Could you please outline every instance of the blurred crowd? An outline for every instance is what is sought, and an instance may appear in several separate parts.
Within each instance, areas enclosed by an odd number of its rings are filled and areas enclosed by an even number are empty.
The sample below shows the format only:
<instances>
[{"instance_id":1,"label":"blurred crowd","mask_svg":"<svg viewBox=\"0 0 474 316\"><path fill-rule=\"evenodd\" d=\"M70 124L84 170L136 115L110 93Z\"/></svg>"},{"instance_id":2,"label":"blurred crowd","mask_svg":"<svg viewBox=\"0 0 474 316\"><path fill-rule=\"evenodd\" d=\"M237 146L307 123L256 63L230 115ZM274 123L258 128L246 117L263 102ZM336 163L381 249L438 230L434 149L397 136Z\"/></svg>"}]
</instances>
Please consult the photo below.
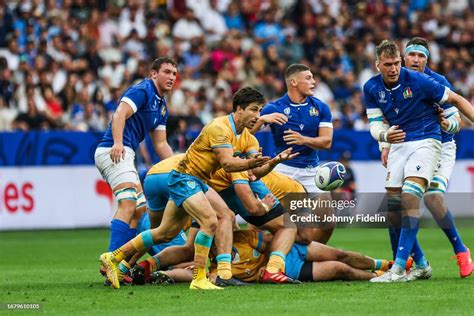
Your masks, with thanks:
<instances>
[{"instance_id":1,"label":"blurred crowd","mask_svg":"<svg viewBox=\"0 0 474 316\"><path fill-rule=\"evenodd\" d=\"M148 67L157 56L172 56L178 61L180 73L173 92L168 98L170 111L169 132L174 147L187 146L191 136L213 117L231 111L231 96L239 87L250 85L260 89L269 101L285 93L284 71L289 64L297 62L308 64L313 70L317 83L315 95L331 106L335 128L369 129L361 89L366 80L376 73L374 62L374 47L385 38L395 39L402 49L411 36L422 36L430 41L429 67L445 75L454 84L455 90L470 100L474 100L474 15L472 3L467 0L371 0L367 1L317 0L123 0L98 1L76 0L16 1L0 0L0 130L15 130L54 129L88 131L101 131L105 129L124 89L148 75Z\"/></svg>"}]
</instances>

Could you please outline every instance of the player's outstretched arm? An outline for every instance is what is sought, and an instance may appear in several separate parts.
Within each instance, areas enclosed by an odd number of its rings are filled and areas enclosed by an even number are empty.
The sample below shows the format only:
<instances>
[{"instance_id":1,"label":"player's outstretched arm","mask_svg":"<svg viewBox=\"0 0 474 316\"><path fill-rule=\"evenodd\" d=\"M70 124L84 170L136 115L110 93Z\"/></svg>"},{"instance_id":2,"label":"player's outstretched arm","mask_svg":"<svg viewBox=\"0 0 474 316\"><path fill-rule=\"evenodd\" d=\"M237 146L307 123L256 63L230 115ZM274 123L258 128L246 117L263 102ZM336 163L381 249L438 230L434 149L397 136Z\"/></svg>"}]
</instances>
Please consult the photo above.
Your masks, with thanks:
<instances>
[{"instance_id":1,"label":"player's outstretched arm","mask_svg":"<svg viewBox=\"0 0 474 316\"><path fill-rule=\"evenodd\" d=\"M474 122L474 108L469 101L460 95L452 91L449 91L448 96L446 102L451 104L453 105L472 122Z\"/></svg>"},{"instance_id":2,"label":"player's outstretched arm","mask_svg":"<svg viewBox=\"0 0 474 316\"><path fill-rule=\"evenodd\" d=\"M113 115L112 120L112 136L114 141L114 145L112 146L110 155L113 162L116 163L120 162L125 156L125 152L123 144L123 136L125 125L126 120L131 117L134 113L132 107L125 102L121 101L116 111Z\"/></svg>"},{"instance_id":3,"label":"player's outstretched arm","mask_svg":"<svg viewBox=\"0 0 474 316\"><path fill-rule=\"evenodd\" d=\"M173 151L167 141L167 139L166 130L155 130L150 133L150 134L154 148L161 160L163 160L173 155Z\"/></svg>"},{"instance_id":4,"label":"player's outstretched arm","mask_svg":"<svg viewBox=\"0 0 474 316\"><path fill-rule=\"evenodd\" d=\"M270 159L270 157L266 156L257 155L253 158L249 159L242 159L237 157L233 157L233 148L219 147L221 148L213 148L213 151L217 159L224 171L229 173L234 172L249 170L254 168L259 167L267 163Z\"/></svg>"},{"instance_id":5,"label":"player's outstretched arm","mask_svg":"<svg viewBox=\"0 0 474 316\"><path fill-rule=\"evenodd\" d=\"M279 113L270 113L272 114L261 115L254 127L249 131L253 134L257 133L261 128L262 124L276 124L281 125L285 124L288 120L287 116L283 114Z\"/></svg>"},{"instance_id":6,"label":"player's outstretched arm","mask_svg":"<svg viewBox=\"0 0 474 316\"><path fill-rule=\"evenodd\" d=\"M276 166L278 164L285 161L290 160L294 158L300 154L298 153L292 153L292 147L290 147L280 153L273 158L269 160L269 162L263 166L252 169L252 173L254 174L257 179L259 179L263 177L272 171Z\"/></svg>"}]
</instances>

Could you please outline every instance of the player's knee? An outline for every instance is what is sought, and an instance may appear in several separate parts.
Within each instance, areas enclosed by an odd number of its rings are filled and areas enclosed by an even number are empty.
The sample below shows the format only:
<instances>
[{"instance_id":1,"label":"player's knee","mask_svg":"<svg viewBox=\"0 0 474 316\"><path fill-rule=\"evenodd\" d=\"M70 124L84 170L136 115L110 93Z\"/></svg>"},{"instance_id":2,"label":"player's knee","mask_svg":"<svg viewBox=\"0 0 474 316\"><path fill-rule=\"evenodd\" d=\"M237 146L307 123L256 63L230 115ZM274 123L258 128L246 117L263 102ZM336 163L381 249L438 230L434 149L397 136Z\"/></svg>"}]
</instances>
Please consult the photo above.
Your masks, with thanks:
<instances>
[{"instance_id":1,"label":"player's knee","mask_svg":"<svg viewBox=\"0 0 474 316\"><path fill-rule=\"evenodd\" d=\"M424 196L424 202L425 204L430 210L434 208L441 203L442 203L443 198L442 194L431 193Z\"/></svg>"},{"instance_id":2,"label":"player's knee","mask_svg":"<svg viewBox=\"0 0 474 316\"><path fill-rule=\"evenodd\" d=\"M216 229L217 231L218 221L217 217L214 213L208 215L200 221L200 229L207 233L215 234Z\"/></svg>"},{"instance_id":3,"label":"player's knee","mask_svg":"<svg viewBox=\"0 0 474 316\"><path fill-rule=\"evenodd\" d=\"M296 239L296 243L297 242L301 244L309 244L313 241L314 237L314 234L312 229L301 229L297 231Z\"/></svg>"},{"instance_id":4,"label":"player's knee","mask_svg":"<svg viewBox=\"0 0 474 316\"><path fill-rule=\"evenodd\" d=\"M118 212L123 212L128 214L133 215L136 209L137 197L137 192L136 188L131 187L133 188L125 188L117 189L114 193L118 203Z\"/></svg>"},{"instance_id":5,"label":"player's knee","mask_svg":"<svg viewBox=\"0 0 474 316\"><path fill-rule=\"evenodd\" d=\"M219 220L224 220L232 222L236 221L235 220L235 214L228 208L224 208L226 209L222 209L217 215Z\"/></svg>"}]
</instances>

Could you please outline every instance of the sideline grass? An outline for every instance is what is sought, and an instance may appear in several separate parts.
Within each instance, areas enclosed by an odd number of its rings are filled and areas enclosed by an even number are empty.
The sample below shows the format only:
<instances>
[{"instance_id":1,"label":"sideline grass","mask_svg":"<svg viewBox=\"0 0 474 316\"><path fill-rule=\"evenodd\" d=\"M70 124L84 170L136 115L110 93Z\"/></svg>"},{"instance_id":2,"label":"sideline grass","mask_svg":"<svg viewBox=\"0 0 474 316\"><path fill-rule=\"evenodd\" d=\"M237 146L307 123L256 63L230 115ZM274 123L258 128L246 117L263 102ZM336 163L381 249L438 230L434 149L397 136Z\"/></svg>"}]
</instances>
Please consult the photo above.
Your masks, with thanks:
<instances>
[{"instance_id":1,"label":"sideline grass","mask_svg":"<svg viewBox=\"0 0 474 316\"><path fill-rule=\"evenodd\" d=\"M47 313L52 314L97 314L106 315L127 313L145 315L192 314L196 315L211 314L347 314L424 314L435 315L458 314L473 315L474 277L460 280L455 260L450 260L453 251L440 229L421 229L419 236L420 242L435 271L432 280L414 282L406 284L370 284L366 282L345 282L309 283L299 286L282 286L260 285L243 288L232 288L216 292L196 292L188 290L187 285L163 286L123 287L117 291L102 285L103 279L98 272L98 256L107 247L108 230L43 231L27 232L0 232L0 314L9 313L4 304L9 303L37 303L41 305L40 310L30 311L15 310L15 314ZM389 257L388 233L382 229L339 229L335 233L330 245L360 252L378 258ZM466 244L474 247L474 229L464 227L461 232Z\"/></svg>"}]
</instances>

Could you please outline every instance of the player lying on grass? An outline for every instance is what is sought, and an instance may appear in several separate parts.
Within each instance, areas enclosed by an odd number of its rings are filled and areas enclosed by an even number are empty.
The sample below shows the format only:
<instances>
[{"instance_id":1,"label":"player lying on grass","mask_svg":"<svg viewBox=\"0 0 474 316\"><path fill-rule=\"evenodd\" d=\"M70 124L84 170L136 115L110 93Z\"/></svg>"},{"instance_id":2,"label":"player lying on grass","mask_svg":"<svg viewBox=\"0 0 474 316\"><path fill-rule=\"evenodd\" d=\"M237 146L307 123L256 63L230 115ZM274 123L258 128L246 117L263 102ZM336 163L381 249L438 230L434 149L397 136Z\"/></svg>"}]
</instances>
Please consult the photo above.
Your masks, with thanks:
<instances>
[{"instance_id":1,"label":"player lying on grass","mask_svg":"<svg viewBox=\"0 0 474 316\"><path fill-rule=\"evenodd\" d=\"M295 280L306 281L358 280L368 280L382 274L389 268L388 261L372 258L355 252L338 249L316 242L312 242L308 245L294 244L286 257L286 274ZM269 245L273 237L272 235L261 231L239 230L234 232L232 258L232 272L234 276L247 282L259 282L268 259ZM192 270L177 268L166 271L155 271L156 266L152 263L151 274L146 278L146 282L156 283L190 282L192 278ZM210 278L214 280L216 273L215 259L211 264ZM190 236L196 234L197 228L191 228ZM144 280L142 275L134 275L134 279ZM149 263L140 262L140 267ZM151 257L146 262L154 262ZM212 251L211 255L216 252Z\"/></svg>"}]
</instances>

